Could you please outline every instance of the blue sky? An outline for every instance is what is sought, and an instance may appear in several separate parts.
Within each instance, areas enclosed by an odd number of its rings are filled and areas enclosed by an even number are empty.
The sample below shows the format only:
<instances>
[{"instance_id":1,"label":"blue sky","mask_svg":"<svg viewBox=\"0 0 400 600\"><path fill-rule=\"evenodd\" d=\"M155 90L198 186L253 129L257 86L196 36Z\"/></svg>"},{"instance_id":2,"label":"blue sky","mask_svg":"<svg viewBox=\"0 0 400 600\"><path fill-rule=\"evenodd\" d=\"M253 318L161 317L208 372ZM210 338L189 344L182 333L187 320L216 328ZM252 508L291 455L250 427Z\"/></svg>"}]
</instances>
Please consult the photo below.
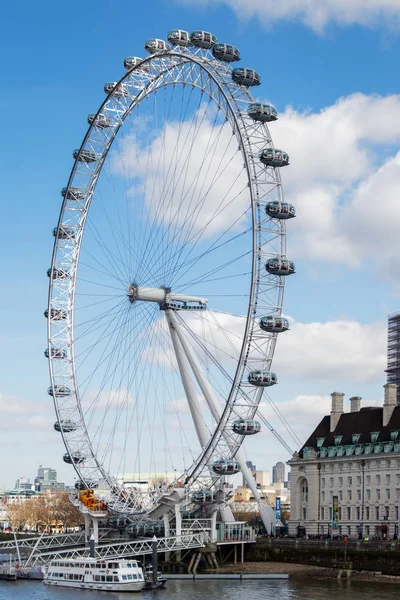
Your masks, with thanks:
<instances>
[{"instance_id":1,"label":"blue sky","mask_svg":"<svg viewBox=\"0 0 400 600\"><path fill-rule=\"evenodd\" d=\"M275 144L290 152L292 166L281 172L286 195L300 210L299 218L289 224L288 256L297 263L297 275L288 280L283 311L293 319L292 330L278 341L276 367L281 383L271 395L303 439L311 423L329 410L329 393L334 390L365 397L365 403L381 401L384 376L387 314L400 309L398 255L400 160L396 158L400 139L400 102L397 73L400 56L399 3L372 1L366 8L352 0L340 12L329 0L318 1L325 11L319 22L299 10L295 16L286 2L281 2L281 14L266 14L267 0L205 3L154 0L148 3L110 1L58 4L52 2L7 4L2 11L3 28L0 43L3 62L0 102L3 113L0 186L2 201L0 336L1 377L0 382L0 452L7 460L0 477L0 486L12 486L18 476L33 477L39 462L59 469L61 479L70 482L74 474L62 462L63 446L51 426L53 419L51 399L46 393L48 374L43 352L46 341L44 316L48 281L45 272L49 265L53 240L51 233L59 215L61 187L66 183L72 163L71 151L79 146L86 129L86 114L96 111L104 97L102 87L106 81L117 80L124 72L122 64L125 55L144 55L143 43L150 36L164 37L171 27L214 31L220 40L235 44L241 50L242 64L259 70L263 84L254 94L274 103L282 117L271 129ZM287 457L266 433L252 449L253 462L264 468Z\"/></svg>"}]
</instances>

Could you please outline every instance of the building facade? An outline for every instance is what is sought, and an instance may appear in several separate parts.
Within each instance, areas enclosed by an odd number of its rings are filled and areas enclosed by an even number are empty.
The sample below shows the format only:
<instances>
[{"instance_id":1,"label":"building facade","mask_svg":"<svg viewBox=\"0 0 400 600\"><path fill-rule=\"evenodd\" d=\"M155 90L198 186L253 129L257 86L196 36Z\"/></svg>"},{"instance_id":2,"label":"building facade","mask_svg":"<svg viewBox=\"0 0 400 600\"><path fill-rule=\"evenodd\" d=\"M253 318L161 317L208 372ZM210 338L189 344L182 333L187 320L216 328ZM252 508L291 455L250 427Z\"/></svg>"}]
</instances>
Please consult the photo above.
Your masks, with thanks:
<instances>
[{"instance_id":1,"label":"building facade","mask_svg":"<svg viewBox=\"0 0 400 600\"><path fill-rule=\"evenodd\" d=\"M273 466L272 471L272 482L275 483L283 483L285 480L285 464L282 462L277 462L275 466Z\"/></svg>"},{"instance_id":2,"label":"building facade","mask_svg":"<svg viewBox=\"0 0 400 600\"><path fill-rule=\"evenodd\" d=\"M383 407L361 407L361 397L350 398L350 412L344 413L344 393L332 392L332 412L323 418L299 452L295 453L288 463L291 467L291 518L288 532L293 535L300 533L308 535L344 535L354 537L381 537L397 538L399 534L400 456L400 408L397 404L397 385L386 383Z\"/></svg>"}]
</instances>

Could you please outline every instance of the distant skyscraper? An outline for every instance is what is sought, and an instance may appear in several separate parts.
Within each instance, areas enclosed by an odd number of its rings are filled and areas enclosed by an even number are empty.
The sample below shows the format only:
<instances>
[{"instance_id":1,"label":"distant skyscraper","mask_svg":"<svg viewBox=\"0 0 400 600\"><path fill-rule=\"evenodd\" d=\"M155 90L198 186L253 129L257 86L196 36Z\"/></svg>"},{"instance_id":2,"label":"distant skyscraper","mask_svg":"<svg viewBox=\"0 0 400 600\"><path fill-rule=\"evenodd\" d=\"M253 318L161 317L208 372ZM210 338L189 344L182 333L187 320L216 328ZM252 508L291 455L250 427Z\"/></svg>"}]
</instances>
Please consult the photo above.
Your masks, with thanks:
<instances>
[{"instance_id":1,"label":"distant skyscraper","mask_svg":"<svg viewBox=\"0 0 400 600\"><path fill-rule=\"evenodd\" d=\"M57 472L55 469L48 467L43 467L41 464L38 469L37 477L35 479L34 483L36 491L41 491L43 486L47 488L54 486L57 482Z\"/></svg>"},{"instance_id":2,"label":"distant skyscraper","mask_svg":"<svg viewBox=\"0 0 400 600\"><path fill-rule=\"evenodd\" d=\"M283 462L279 462L274 466L273 467L273 483L283 483L285 479L285 465Z\"/></svg>"},{"instance_id":3,"label":"distant skyscraper","mask_svg":"<svg viewBox=\"0 0 400 600\"><path fill-rule=\"evenodd\" d=\"M400 312L389 315L388 322L388 335L387 358L387 367L386 371L387 375L387 384L397 384L397 404L400 405Z\"/></svg>"},{"instance_id":4,"label":"distant skyscraper","mask_svg":"<svg viewBox=\"0 0 400 600\"><path fill-rule=\"evenodd\" d=\"M17 489L23 489L30 490L32 486L31 485L30 480L24 477L20 477L20 478L16 480L15 487Z\"/></svg>"}]
</instances>

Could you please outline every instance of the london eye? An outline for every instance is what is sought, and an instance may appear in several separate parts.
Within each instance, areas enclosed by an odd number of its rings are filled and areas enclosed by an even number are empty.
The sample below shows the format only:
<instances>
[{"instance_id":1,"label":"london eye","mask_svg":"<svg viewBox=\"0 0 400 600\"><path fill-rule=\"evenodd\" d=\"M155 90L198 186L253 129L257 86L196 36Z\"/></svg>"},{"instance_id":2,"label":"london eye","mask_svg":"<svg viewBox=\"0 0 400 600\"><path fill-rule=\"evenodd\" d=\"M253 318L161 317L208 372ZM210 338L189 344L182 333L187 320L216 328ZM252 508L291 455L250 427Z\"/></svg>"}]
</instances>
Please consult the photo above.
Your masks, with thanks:
<instances>
[{"instance_id":1,"label":"london eye","mask_svg":"<svg viewBox=\"0 0 400 600\"><path fill-rule=\"evenodd\" d=\"M296 270L286 255L286 221L295 217L295 208L284 200L279 169L289 164L288 154L274 146L268 125L279 118L274 106L256 100L251 93L262 81L255 69L236 67L241 55L235 46L219 42L213 34L203 31L171 30L165 40L153 38L145 42L146 58L126 57L123 76L104 85L105 97L97 111L87 115L88 128L80 146L73 153L74 163L68 180L62 190L62 205L54 236L54 246L49 275L48 328L48 356L51 382L48 392L55 402L56 427L65 445L64 461L73 466L82 485L93 489L112 511L133 517L153 514L168 490L174 489L188 511L213 502L229 515L229 478L240 471L262 508L264 522L271 523L271 508L264 506L246 462L241 443L262 430L256 413L265 389L279 382L271 366L277 337L290 327L282 312L285 279ZM152 486L142 487L140 481L153 481Z\"/></svg>"}]
</instances>

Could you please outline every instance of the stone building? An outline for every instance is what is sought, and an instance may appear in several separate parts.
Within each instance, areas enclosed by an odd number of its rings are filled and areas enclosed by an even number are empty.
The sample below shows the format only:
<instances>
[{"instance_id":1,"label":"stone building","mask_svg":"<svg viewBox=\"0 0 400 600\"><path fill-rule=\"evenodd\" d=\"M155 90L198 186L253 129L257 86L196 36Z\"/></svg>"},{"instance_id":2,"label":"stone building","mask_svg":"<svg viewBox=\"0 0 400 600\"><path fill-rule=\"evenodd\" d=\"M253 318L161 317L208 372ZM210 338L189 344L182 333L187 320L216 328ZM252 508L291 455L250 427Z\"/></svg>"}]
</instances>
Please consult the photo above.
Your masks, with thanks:
<instances>
[{"instance_id":1,"label":"stone building","mask_svg":"<svg viewBox=\"0 0 400 600\"><path fill-rule=\"evenodd\" d=\"M354 537L380 537L397 538L399 531L400 459L400 407L396 403L397 385L387 383L384 387L384 403L382 407L361 407L361 397L350 398L350 412L344 412L344 394L333 391L331 413L322 419L299 452L295 453L288 463L291 467L291 518L288 532L293 535L300 533L308 535L344 535Z\"/></svg>"}]
</instances>

